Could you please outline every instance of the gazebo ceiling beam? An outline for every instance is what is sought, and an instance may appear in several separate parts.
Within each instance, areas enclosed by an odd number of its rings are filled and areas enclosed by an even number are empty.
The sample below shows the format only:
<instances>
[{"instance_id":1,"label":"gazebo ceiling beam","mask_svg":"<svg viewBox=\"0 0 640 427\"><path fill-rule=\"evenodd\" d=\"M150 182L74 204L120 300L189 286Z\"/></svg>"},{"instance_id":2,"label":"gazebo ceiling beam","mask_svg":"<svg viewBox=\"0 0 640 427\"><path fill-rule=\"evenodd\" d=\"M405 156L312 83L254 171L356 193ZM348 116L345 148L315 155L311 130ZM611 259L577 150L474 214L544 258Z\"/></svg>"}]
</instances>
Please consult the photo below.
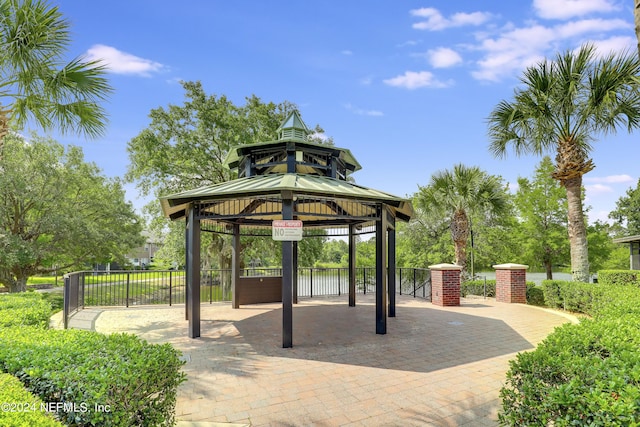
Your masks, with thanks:
<instances>
[{"instance_id":1,"label":"gazebo ceiling beam","mask_svg":"<svg viewBox=\"0 0 640 427\"><path fill-rule=\"evenodd\" d=\"M262 205L267 201L264 199L253 199L240 213L240 215L246 215L251 213L258 209L261 205Z\"/></svg>"},{"instance_id":2,"label":"gazebo ceiling beam","mask_svg":"<svg viewBox=\"0 0 640 427\"><path fill-rule=\"evenodd\" d=\"M279 212L254 214L216 215L198 215L197 218L201 220L208 220L216 222L227 222L234 223L239 222L247 224L261 222L271 224L274 218L264 218L265 216L276 217L281 213ZM306 226L309 223L321 224L330 222L334 224L337 222L341 224L348 224L354 221L358 222L367 221L371 221L377 219L375 214L359 216L353 216L347 215L343 216L339 216L331 214L314 214L296 213L293 215L302 218L307 217L324 218L322 219L311 219L303 220Z\"/></svg>"}]
</instances>

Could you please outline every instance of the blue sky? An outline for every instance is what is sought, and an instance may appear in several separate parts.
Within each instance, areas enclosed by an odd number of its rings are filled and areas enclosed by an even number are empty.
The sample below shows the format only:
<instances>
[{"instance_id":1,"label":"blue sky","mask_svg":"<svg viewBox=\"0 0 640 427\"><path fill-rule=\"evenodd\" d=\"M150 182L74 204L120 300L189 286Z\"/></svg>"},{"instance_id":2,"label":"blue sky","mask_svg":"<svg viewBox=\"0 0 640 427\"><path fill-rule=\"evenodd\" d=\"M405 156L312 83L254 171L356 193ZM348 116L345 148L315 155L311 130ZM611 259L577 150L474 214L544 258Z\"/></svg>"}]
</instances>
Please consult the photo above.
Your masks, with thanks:
<instances>
[{"instance_id":1,"label":"blue sky","mask_svg":"<svg viewBox=\"0 0 640 427\"><path fill-rule=\"evenodd\" d=\"M148 125L150 109L184 102L180 80L201 81L208 94L225 95L239 105L252 93L266 102L294 101L300 108L302 117L311 128L319 123L340 147L349 148L364 168L353 176L359 184L407 197L426 184L433 173L460 163L477 166L514 184L519 176L530 177L540 158L532 157L494 159L488 151L486 117L501 99L510 99L524 67L590 40L603 52L635 48L632 0L434 1L241 0L237 1L203 0L180 2L160 0L106 1L53 0L71 24L73 42L68 55L102 59L110 68L110 82L116 90L106 105L111 119L106 136L90 142L74 137L58 138L64 142L82 146L88 160L97 163L108 176L123 176L128 163L126 143ZM624 132L599 138L592 155L597 168L584 177L590 219L604 219L629 187L635 187L640 171L640 133L629 135ZM138 207L142 204L133 185L128 187L128 196Z\"/></svg>"}]
</instances>

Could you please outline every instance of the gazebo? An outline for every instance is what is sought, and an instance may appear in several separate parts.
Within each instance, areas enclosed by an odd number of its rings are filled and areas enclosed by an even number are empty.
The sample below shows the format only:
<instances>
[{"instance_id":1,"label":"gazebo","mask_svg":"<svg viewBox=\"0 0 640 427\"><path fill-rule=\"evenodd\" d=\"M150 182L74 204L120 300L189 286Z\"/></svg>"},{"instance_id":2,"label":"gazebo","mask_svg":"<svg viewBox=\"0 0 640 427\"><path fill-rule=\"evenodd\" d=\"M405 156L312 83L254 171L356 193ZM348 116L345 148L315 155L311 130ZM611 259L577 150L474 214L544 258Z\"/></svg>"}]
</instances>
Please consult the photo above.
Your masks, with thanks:
<instances>
[{"instance_id":1,"label":"gazebo","mask_svg":"<svg viewBox=\"0 0 640 427\"><path fill-rule=\"evenodd\" d=\"M282 301L283 323L283 347L293 347L292 303L297 302L297 241L312 235L316 229L341 230L342 235L349 237L349 306L355 306L356 275L355 260L356 236L364 232L375 232L376 246L376 310L375 328L377 334L387 334L387 316L395 317L395 220L408 221L414 212L410 201L350 182L349 174L362 168L348 149L311 142L308 138L310 132L297 111L292 111L279 127L277 140L240 146L230 151L225 164L238 172L238 179L166 196L160 198L164 214L172 220L185 220L186 234L186 316L189 322L189 337L200 337L200 237L202 230L232 235L232 306L237 309L242 304L261 302ZM282 276L274 279L240 277L240 236L247 235L282 240Z\"/></svg>"}]
</instances>

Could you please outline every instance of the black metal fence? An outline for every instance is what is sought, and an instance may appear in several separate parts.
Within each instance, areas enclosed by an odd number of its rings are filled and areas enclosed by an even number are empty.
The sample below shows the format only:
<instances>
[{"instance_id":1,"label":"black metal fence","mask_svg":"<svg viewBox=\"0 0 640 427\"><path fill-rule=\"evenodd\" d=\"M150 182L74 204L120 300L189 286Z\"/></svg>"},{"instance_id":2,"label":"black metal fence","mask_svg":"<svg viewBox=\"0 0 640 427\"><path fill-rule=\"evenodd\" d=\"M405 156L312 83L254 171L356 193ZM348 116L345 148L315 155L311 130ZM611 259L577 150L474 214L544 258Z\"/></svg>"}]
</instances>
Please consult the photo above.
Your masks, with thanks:
<instances>
[{"instance_id":1,"label":"black metal fence","mask_svg":"<svg viewBox=\"0 0 640 427\"><path fill-rule=\"evenodd\" d=\"M186 285L185 280L185 272L180 270L137 270L135 271L84 271L72 273L65 276L64 302L64 323L66 329L69 315L87 306L124 306L156 304L180 304L185 302ZM348 293L348 268L298 268L297 287L299 297L337 296ZM396 292L402 295L409 295L431 301L431 288L430 273L429 269L405 268L396 268ZM231 301L231 286L232 272L228 269L201 270L201 302L212 302ZM375 293L375 267L362 267L356 269L356 293ZM249 268L241 271L241 276L280 276L283 272L278 268Z\"/></svg>"},{"instance_id":2,"label":"black metal fence","mask_svg":"<svg viewBox=\"0 0 640 427\"><path fill-rule=\"evenodd\" d=\"M63 315L64 328L67 329L69 315L84 307L84 300L83 295L84 287L82 283L83 275L80 273L72 273L64 276L64 292Z\"/></svg>"}]
</instances>

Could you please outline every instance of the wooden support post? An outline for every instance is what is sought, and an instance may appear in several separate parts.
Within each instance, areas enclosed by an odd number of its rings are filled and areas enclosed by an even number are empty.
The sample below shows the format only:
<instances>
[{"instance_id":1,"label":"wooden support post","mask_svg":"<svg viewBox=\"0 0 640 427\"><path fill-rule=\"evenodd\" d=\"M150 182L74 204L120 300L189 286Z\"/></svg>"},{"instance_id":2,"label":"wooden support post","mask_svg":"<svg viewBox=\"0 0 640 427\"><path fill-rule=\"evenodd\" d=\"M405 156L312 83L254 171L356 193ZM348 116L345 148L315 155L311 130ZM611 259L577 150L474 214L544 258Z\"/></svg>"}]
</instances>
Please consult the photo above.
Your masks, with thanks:
<instances>
[{"instance_id":1,"label":"wooden support post","mask_svg":"<svg viewBox=\"0 0 640 427\"><path fill-rule=\"evenodd\" d=\"M189 331L189 338L195 338L200 337L200 231L200 222L197 218L197 212L196 208L193 204L189 209L187 234L189 243L187 253L188 263L186 267L188 272L188 299Z\"/></svg>"},{"instance_id":2,"label":"wooden support post","mask_svg":"<svg viewBox=\"0 0 640 427\"><path fill-rule=\"evenodd\" d=\"M356 242L355 225L351 224L349 227L349 234L348 257L348 272L349 306L354 308L356 305Z\"/></svg>"},{"instance_id":3,"label":"wooden support post","mask_svg":"<svg viewBox=\"0 0 640 427\"><path fill-rule=\"evenodd\" d=\"M293 260L293 294L292 298L293 304L298 304L298 242L294 240L293 245L293 254L292 252Z\"/></svg>"},{"instance_id":4,"label":"wooden support post","mask_svg":"<svg viewBox=\"0 0 640 427\"><path fill-rule=\"evenodd\" d=\"M185 309L185 320L189 320L190 316L189 296L190 292L189 283L190 285L189 272L190 272L188 266L190 262L190 252L189 229L189 207L187 210L185 217L185 274L184 281Z\"/></svg>"},{"instance_id":5,"label":"wooden support post","mask_svg":"<svg viewBox=\"0 0 640 427\"><path fill-rule=\"evenodd\" d=\"M290 348L293 346L292 339L292 313L293 309L292 304L293 264L293 241L282 241L282 268L283 274L282 281L283 333L283 348ZM289 220L293 219L293 198L290 191L283 191L282 208L282 214L283 220Z\"/></svg>"},{"instance_id":6,"label":"wooden support post","mask_svg":"<svg viewBox=\"0 0 640 427\"><path fill-rule=\"evenodd\" d=\"M240 288L239 284L240 274L240 236L240 226L234 223L233 228L232 246L231 275L232 303L232 308L237 309L240 307Z\"/></svg>"},{"instance_id":7,"label":"wooden support post","mask_svg":"<svg viewBox=\"0 0 640 427\"><path fill-rule=\"evenodd\" d=\"M388 244L388 282L389 304L388 313L389 317L396 317L396 242L395 221L394 217L389 219Z\"/></svg>"},{"instance_id":8,"label":"wooden support post","mask_svg":"<svg viewBox=\"0 0 640 427\"><path fill-rule=\"evenodd\" d=\"M376 222L376 334L386 334L387 330L387 243L387 219L385 210L382 204L378 204L377 213L378 218Z\"/></svg>"}]
</instances>

